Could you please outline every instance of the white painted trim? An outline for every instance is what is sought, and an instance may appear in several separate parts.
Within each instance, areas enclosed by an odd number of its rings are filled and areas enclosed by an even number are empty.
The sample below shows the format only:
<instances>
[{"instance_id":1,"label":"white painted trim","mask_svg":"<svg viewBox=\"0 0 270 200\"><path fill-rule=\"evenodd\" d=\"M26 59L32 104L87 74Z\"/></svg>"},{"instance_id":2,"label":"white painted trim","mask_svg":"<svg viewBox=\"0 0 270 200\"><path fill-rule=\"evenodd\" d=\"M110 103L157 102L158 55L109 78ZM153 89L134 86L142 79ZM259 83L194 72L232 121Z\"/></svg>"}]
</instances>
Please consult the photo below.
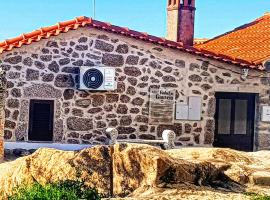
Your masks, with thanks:
<instances>
[{"instance_id":1,"label":"white painted trim","mask_svg":"<svg viewBox=\"0 0 270 200\"><path fill-rule=\"evenodd\" d=\"M54 148L54 149L70 151L81 150L87 148L93 147L95 145L85 144L71 144L53 143L39 143L21 142L5 142L4 144L4 148L7 149L13 150L14 149L23 149L28 150L32 149L45 148Z\"/></svg>"}]
</instances>

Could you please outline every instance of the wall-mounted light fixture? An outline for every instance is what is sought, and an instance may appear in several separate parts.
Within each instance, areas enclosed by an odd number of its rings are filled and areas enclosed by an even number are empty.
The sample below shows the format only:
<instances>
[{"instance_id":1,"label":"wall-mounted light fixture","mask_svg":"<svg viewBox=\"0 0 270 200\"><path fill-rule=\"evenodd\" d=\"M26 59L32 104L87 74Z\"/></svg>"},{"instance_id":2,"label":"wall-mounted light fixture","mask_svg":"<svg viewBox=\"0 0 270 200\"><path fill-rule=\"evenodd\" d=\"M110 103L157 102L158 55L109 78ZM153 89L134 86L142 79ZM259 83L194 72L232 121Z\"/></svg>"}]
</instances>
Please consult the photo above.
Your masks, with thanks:
<instances>
[{"instance_id":1,"label":"wall-mounted light fixture","mask_svg":"<svg viewBox=\"0 0 270 200\"><path fill-rule=\"evenodd\" d=\"M245 68L243 69L242 70L241 77L240 75L241 80L245 81L247 79L249 71L249 69Z\"/></svg>"}]
</instances>

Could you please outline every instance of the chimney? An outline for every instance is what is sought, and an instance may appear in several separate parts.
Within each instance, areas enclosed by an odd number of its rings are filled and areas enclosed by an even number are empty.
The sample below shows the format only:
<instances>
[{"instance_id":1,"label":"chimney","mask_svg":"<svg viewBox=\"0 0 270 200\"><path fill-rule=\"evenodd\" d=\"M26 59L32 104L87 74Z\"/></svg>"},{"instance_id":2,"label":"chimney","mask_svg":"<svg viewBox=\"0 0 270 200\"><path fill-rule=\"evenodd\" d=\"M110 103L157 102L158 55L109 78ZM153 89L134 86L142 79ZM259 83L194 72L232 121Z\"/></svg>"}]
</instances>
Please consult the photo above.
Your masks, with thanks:
<instances>
[{"instance_id":1,"label":"chimney","mask_svg":"<svg viewBox=\"0 0 270 200\"><path fill-rule=\"evenodd\" d=\"M195 7L195 0L168 0L167 15L167 39L170 40L177 42L182 42L184 46L193 46L194 36L194 30L195 12L196 8Z\"/></svg>"}]
</instances>

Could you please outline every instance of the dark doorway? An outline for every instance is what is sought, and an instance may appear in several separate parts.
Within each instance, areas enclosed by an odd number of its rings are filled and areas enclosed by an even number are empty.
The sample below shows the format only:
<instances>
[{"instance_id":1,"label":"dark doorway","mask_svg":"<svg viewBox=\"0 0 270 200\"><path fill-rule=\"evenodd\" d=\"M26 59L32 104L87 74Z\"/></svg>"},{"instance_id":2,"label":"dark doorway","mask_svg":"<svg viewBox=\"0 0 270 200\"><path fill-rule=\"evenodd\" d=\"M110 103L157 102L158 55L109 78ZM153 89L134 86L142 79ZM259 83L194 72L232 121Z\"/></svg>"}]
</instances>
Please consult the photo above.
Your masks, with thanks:
<instances>
[{"instance_id":1,"label":"dark doorway","mask_svg":"<svg viewBox=\"0 0 270 200\"><path fill-rule=\"evenodd\" d=\"M229 93L218 92L216 95L216 106L215 123L215 134L214 147L223 147L230 148L243 151L253 151L254 133L254 126L255 104L255 94L239 93Z\"/></svg>"},{"instance_id":2,"label":"dark doorway","mask_svg":"<svg viewBox=\"0 0 270 200\"><path fill-rule=\"evenodd\" d=\"M54 114L53 116L54 110L54 101L50 100L31 100L30 103L30 110L29 123L28 140L31 141L52 141L53 139L53 120Z\"/></svg>"}]
</instances>

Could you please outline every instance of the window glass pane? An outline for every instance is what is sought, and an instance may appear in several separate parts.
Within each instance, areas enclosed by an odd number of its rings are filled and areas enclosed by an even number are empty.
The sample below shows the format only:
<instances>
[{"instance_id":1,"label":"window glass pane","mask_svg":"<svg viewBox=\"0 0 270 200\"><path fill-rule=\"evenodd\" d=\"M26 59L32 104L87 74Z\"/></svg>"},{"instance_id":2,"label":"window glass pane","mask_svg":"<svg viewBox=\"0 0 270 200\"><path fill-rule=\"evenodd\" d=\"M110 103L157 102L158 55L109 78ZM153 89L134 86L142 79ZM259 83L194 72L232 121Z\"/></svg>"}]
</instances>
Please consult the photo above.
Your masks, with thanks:
<instances>
[{"instance_id":1,"label":"window glass pane","mask_svg":"<svg viewBox=\"0 0 270 200\"><path fill-rule=\"evenodd\" d=\"M218 133L221 134L230 134L230 130L231 116L231 100L229 99L220 99L219 102L219 108L218 125Z\"/></svg>"},{"instance_id":2,"label":"window glass pane","mask_svg":"<svg viewBox=\"0 0 270 200\"><path fill-rule=\"evenodd\" d=\"M246 128L247 126L247 108L248 104L247 100L235 100L235 115L234 132L236 134L246 134L247 130Z\"/></svg>"}]
</instances>

